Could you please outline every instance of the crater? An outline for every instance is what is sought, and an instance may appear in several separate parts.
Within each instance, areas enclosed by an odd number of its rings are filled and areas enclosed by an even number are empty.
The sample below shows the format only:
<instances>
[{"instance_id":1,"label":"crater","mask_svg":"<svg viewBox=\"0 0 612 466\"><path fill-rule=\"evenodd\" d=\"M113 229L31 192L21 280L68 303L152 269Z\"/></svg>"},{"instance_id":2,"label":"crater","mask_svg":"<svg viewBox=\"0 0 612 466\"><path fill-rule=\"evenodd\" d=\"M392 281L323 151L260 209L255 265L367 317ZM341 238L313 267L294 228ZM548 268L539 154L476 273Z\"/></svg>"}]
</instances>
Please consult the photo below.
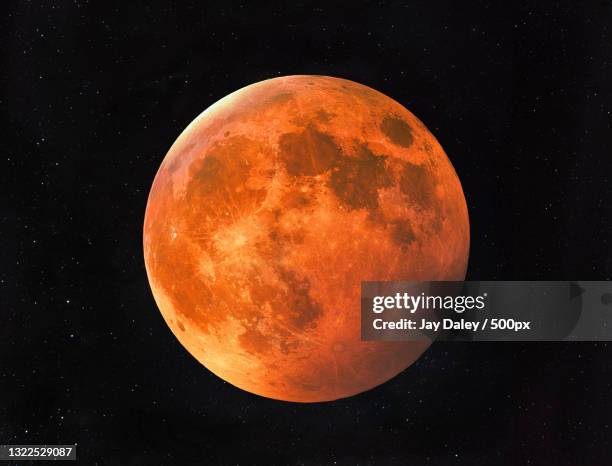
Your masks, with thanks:
<instances>
[{"instance_id":1,"label":"crater","mask_svg":"<svg viewBox=\"0 0 612 466\"><path fill-rule=\"evenodd\" d=\"M382 132L389 138L391 142L402 147L410 147L413 142L412 130L407 122L397 117L385 117L382 122L381 127Z\"/></svg>"},{"instance_id":2,"label":"crater","mask_svg":"<svg viewBox=\"0 0 612 466\"><path fill-rule=\"evenodd\" d=\"M332 119L333 115L334 114L330 113L323 109L321 109L316 112L316 120L322 123L327 123Z\"/></svg>"},{"instance_id":3,"label":"crater","mask_svg":"<svg viewBox=\"0 0 612 466\"><path fill-rule=\"evenodd\" d=\"M416 240L416 236L411 224L408 220L396 220L392 222L392 237L395 242L399 244L402 249L406 248L408 246Z\"/></svg>"}]
</instances>

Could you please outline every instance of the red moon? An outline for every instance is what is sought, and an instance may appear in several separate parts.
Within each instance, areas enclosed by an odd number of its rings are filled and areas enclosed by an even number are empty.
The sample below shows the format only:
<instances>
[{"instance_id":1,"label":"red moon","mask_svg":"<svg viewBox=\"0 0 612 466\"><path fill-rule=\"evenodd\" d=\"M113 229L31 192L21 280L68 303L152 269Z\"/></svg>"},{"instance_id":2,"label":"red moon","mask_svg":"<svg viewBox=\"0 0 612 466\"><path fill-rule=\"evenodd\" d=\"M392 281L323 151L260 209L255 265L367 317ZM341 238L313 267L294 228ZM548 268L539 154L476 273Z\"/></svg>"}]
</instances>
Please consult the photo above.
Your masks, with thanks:
<instances>
[{"instance_id":1,"label":"red moon","mask_svg":"<svg viewBox=\"0 0 612 466\"><path fill-rule=\"evenodd\" d=\"M360 281L387 280L464 280L469 250L469 222L465 199L458 176L439 143L419 119L396 101L370 88L345 79L308 75L280 77L249 85L221 99L196 118L177 139L162 162L150 192L144 221L144 256L151 289L163 317L178 340L199 362L224 380L244 390L270 398L299 402L320 402L351 396L379 385L412 364L428 348L429 342L360 341Z\"/></svg>"}]
</instances>

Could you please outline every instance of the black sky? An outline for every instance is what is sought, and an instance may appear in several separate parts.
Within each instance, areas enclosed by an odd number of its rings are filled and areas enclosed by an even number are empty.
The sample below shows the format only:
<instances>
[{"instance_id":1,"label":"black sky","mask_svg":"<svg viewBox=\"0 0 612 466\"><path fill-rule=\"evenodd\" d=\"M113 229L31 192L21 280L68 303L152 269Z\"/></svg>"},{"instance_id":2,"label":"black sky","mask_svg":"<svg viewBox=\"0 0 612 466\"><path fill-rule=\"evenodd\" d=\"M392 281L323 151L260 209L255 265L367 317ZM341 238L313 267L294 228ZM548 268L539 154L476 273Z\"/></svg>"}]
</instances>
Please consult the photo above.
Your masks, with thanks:
<instances>
[{"instance_id":1,"label":"black sky","mask_svg":"<svg viewBox=\"0 0 612 466\"><path fill-rule=\"evenodd\" d=\"M4 240L0 340L0 443L77 443L82 464L273 464L480 465L503 464L608 465L612 435L612 347L606 343L438 343L402 375L368 393L333 403L302 405L268 400L237 390L202 368L176 341L157 310L146 280L141 244L144 209L154 174L174 139L193 118L218 99L251 82L286 74L324 74L352 79L389 95L415 113L439 139L460 176L467 199L471 223L470 279L543 280L612 280L612 4L608 1L572 2L285 2L164 2L10 1L3 4L2 77L3 154L10 180L1 204Z\"/></svg>"}]
</instances>

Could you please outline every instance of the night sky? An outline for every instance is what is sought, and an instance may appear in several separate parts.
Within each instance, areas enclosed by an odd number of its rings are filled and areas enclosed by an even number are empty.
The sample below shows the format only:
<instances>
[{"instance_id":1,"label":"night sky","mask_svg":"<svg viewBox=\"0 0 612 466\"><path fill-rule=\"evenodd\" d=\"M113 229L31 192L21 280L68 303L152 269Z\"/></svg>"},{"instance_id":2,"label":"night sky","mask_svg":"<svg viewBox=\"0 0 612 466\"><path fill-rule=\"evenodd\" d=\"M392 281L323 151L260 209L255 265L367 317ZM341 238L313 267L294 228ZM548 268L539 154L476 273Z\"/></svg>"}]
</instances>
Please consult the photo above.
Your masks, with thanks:
<instances>
[{"instance_id":1,"label":"night sky","mask_svg":"<svg viewBox=\"0 0 612 466\"><path fill-rule=\"evenodd\" d=\"M612 345L607 343L435 343L419 361L388 383L354 397L330 403L303 405L265 399L236 389L210 373L182 348L163 321L148 286L142 251L142 225L149 187L166 152L187 123L215 101L244 85L280 75L319 74L348 78L379 90L403 104L423 121L443 145L462 182L471 220L470 280L611 280L612 272L612 5L609 1L521 2L384 2L285 2L276 6L255 2L166 2L9 1L3 3L1 108L3 124L3 158L11 181L2 200L2 288L0 338L0 443L76 443L81 464L263 464L488 465L497 464L606 465L612 453Z\"/></svg>"}]
</instances>

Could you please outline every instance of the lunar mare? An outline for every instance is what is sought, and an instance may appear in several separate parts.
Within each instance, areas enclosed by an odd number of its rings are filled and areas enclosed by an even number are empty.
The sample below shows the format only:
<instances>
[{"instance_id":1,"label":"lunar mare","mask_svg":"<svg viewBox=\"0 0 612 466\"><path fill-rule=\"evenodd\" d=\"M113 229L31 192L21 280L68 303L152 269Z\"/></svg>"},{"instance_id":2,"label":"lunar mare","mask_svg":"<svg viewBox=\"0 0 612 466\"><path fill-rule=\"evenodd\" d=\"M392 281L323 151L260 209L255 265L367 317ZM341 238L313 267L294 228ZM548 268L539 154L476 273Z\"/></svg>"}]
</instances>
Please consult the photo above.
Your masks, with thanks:
<instances>
[{"instance_id":1,"label":"lunar mare","mask_svg":"<svg viewBox=\"0 0 612 466\"><path fill-rule=\"evenodd\" d=\"M148 278L158 307L174 335L197 360L224 380L249 392L276 399L301 402L327 401L354 395L381 384L413 363L427 349L428 342L360 341L360 284L368 280L464 280L469 248L469 216L460 182L438 141L414 115L392 99L368 87L347 80L321 76L287 76L263 81L236 91L208 108L185 129L167 153L151 187L144 222L144 254Z\"/></svg>"}]
</instances>

